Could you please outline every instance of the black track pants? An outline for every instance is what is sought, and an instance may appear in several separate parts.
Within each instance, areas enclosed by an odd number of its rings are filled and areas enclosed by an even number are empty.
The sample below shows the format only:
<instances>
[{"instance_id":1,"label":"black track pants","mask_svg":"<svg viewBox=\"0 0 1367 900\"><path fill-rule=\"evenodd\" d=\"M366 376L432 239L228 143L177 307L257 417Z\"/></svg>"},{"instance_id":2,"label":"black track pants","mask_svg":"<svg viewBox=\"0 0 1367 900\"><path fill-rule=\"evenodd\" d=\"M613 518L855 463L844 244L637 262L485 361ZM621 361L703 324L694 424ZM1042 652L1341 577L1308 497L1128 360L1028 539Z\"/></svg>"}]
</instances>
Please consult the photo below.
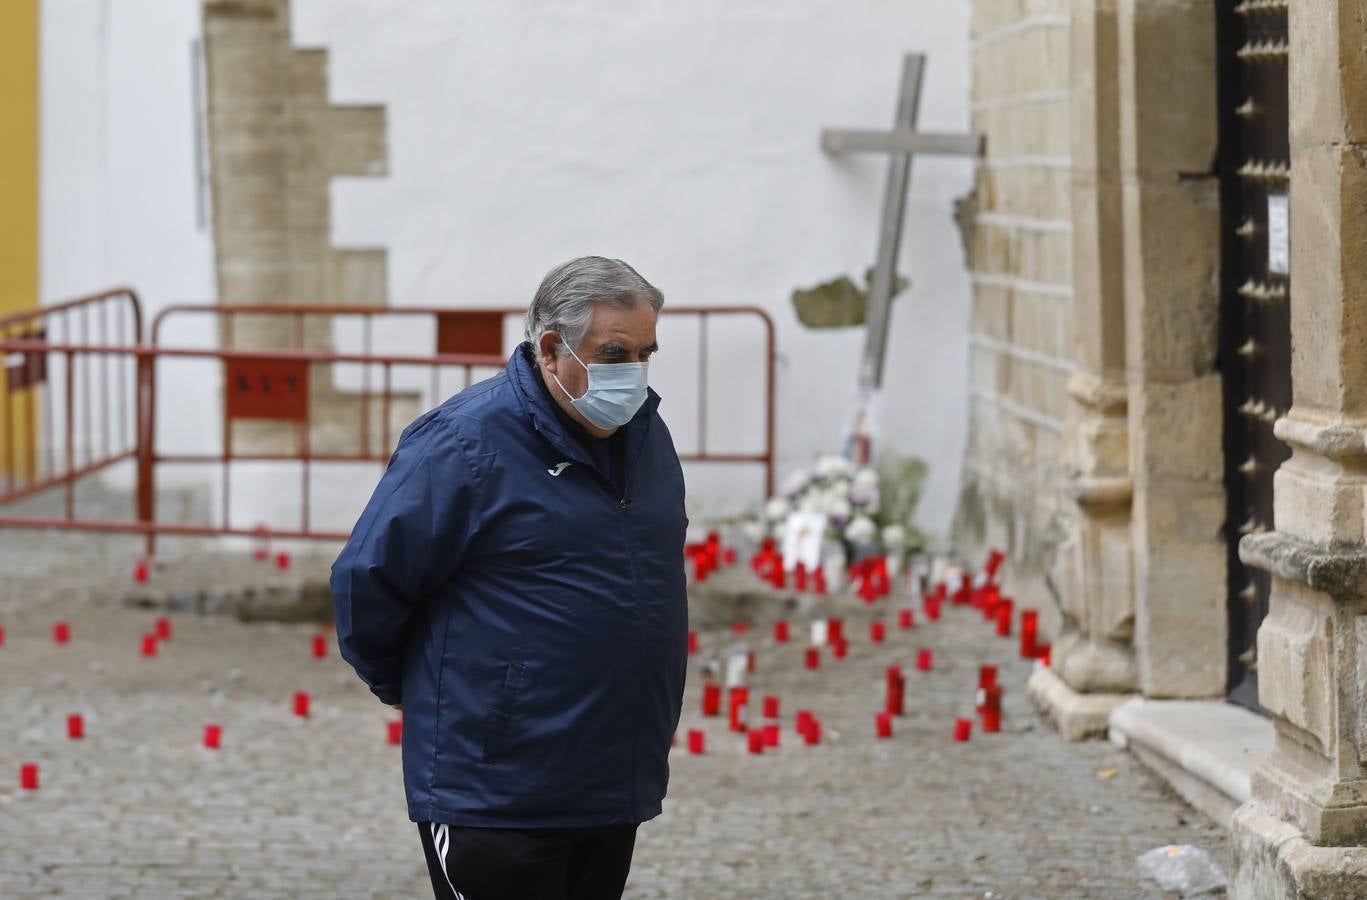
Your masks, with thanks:
<instances>
[{"instance_id":1,"label":"black track pants","mask_svg":"<svg viewBox=\"0 0 1367 900\"><path fill-rule=\"evenodd\" d=\"M619 900L629 872L637 828L636 824L583 828L500 828L462 827L426 822L417 824L437 900Z\"/></svg>"}]
</instances>

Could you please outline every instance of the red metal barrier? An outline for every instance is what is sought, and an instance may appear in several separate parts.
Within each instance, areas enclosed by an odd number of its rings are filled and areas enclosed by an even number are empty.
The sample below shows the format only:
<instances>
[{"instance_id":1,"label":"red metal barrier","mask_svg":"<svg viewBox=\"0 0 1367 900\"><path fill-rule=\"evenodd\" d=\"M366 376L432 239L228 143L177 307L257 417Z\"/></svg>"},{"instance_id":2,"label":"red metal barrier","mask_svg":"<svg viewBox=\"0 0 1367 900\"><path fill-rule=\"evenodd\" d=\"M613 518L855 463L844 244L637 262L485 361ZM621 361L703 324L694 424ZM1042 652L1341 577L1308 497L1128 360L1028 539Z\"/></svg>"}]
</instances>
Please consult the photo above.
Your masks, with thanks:
<instances>
[{"instance_id":1,"label":"red metal barrier","mask_svg":"<svg viewBox=\"0 0 1367 900\"><path fill-rule=\"evenodd\" d=\"M161 311L151 325L151 345L141 344L141 315L132 291L114 291L0 320L0 358L10 360L6 385L46 384L50 356L64 360L66 447L64 467L48 466L46 476L6 486L0 505L57 485L67 486L63 517L0 516L0 527L45 527L144 534L150 555L156 535L259 535L259 528L233 527L229 512L232 462L293 462L302 464L300 526L269 529L271 537L343 540L346 533L313 529L310 520L310 464L318 462L385 462L391 453L390 405L395 396L392 374L396 366L430 368L434 400L440 403L439 377L443 369L463 368L463 384L470 384L474 367L502 368L506 360L501 344L506 318L525 313L512 308L476 310L302 305L174 305ZM684 462L757 464L763 468L766 497L773 491L775 345L772 321L763 310L752 307L666 307L662 315L698 317L698 447L679 456ZM754 453L715 453L706 449L708 319L729 316L757 318L765 331L763 449ZM215 361L224 375L223 447L215 453L159 452L156 445L159 361L188 359ZM359 396L358 453L318 453L310 448L309 432L314 421L309 401L309 385L316 366L359 365L363 382ZM157 521L154 501L159 463L207 463L221 466L222 514L216 523L186 524ZM120 388L118 403L104 403L105 416L126 412L136 431L128 444L78 462L74 444L76 410L84 403L87 413L92 397L76 388L79 374L88 377L95 360L133 374L127 381L104 379L102 389ZM170 316L207 315L218 317L221 342L231 345L238 316L279 317L290 323L292 349L210 347L201 349L157 346L164 323ZM125 459L137 462L135 515L128 520L79 517L74 509L73 488L76 479ZM436 345L430 355L374 354L371 350L376 319L422 316L434 318ZM131 339L115 342L58 324L56 336L50 328L62 315L124 297L131 310ZM303 349L306 318L361 317L363 352L351 353ZM294 452L236 452L232 427L237 420L273 421L294 424ZM380 405L380 432L377 446L370 435L372 402ZM45 414L46 448L52 451L54 418ZM376 366L382 373L378 390L372 391L369 377ZM9 417L9 389L0 410Z\"/></svg>"},{"instance_id":2,"label":"red metal barrier","mask_svg":"<svg viewBox=\"0 0 1367 900\"><path fill-rule=\"evenodd\" d=\"M138 401L135 364L114 350L141 341L142 321L139 299L131 289L118 289L0 317L0 357L4 364L4 378L0 388L0 431L3 435L0 462L4 475L0 504L11 503L58 486L64 487L68 518L72 513L76 480L137 455ZM64 351L49 350L50 344L81 348ZM18 446L20 433L27 438L22 449ZM57 355L61 363L55 365L50 355Z\"/></svg>"},{"instance_id":3,"label":"red metal barrier","mask_svg":"<svg viewBox=\"0 0 1367 900\"><path fill-rule=\"evenodd\" d=\"M699 319L698 366L697 450L678 454L682 462L752 464L761 466L764 473L764 497L771 496L774 489L775 369L776 357L775 334L772 318L762 308L751 306L665 306L660 315L665 318L693 317ZM526 308L496 307L482 309L429 307L363 307L339 305L269 304L176 304L161 310L152 322L151 343L157 346L165 320L178 315L216 315L223 324L223 343L232 343L235 317L253 315L276 316L289 320L291 341L297 347L302 345L307 316L358 317L362 324L362 354L369 354L373 344L375 319L420 317L435 319L436 344L434 354L474 353L501 357L505 319L525 316ZM763 447L752 453L711 452L707 448L708 323L711 318L744 317L758 321L764 332ZM368 381L362 388L362 398L368 397Z\"/></svg>"}]
</instances>

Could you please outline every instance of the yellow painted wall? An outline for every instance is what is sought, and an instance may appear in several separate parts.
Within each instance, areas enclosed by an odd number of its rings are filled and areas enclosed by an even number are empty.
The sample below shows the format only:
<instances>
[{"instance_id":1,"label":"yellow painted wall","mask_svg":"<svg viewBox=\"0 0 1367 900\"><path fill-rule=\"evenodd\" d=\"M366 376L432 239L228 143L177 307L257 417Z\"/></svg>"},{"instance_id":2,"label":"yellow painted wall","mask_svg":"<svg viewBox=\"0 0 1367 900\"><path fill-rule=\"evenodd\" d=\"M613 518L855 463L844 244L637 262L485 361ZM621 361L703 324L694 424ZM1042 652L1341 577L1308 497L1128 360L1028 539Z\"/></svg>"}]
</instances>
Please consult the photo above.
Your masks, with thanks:
<instances>
[{"instance_id":1,"label":"yellow painted wall","mask_svg":"<svg viewBox=\"0 0 1367 900\"><path fill-rule=\"evenodd\" d=\"M0 316L38 306L38 247L39 204L38 187L39 117L38 12L39 0L0 0L0 120L4 125L0 148ZM12 423L0 416L0 477L8 471L4 450L6 429L14 428L17 473L28 473L29 448L34 435L31 397L24 390L12 395ZM4 379L0 376L0 391L5 390ZM5 409L0 399L0 414Z\"/></svg>"}]
</instances>

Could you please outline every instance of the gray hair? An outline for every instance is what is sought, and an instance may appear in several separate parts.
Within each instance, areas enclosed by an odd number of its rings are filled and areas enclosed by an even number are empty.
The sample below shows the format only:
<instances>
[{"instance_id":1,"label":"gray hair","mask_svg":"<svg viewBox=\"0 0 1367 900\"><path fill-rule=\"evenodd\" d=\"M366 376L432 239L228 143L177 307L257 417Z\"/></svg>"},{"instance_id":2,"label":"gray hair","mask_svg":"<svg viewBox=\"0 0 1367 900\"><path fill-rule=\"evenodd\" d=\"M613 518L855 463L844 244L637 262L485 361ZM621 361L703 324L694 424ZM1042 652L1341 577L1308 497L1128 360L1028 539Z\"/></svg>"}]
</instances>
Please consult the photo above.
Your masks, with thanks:
<instances>
[{"instance_id":1,"label":"gray hair","mask_svg":"<svg viewBox=\"0 0 1367 900\"><path fill-rule=\"evenodd\" d=\"M619 309L632 309L644 300L657 315L664 304L664 295L623 260L586 255L556 266L545 275L527 312L524 335L535 347L546 332L556 332L563 338L556 348L556 354L564 355L566 343L572 348L578 348L590 324L594 303L604 303Z\"/></svg>"}]
</instances>

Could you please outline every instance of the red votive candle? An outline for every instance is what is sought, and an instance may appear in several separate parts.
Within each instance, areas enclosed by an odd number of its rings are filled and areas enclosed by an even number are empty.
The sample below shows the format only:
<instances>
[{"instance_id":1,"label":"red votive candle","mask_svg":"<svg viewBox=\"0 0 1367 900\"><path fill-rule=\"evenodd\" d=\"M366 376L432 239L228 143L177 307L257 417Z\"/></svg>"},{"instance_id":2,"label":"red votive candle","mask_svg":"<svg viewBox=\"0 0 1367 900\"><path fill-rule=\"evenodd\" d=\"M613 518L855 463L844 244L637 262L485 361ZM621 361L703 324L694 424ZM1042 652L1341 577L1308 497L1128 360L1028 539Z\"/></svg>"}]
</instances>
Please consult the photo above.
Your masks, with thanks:
<instances>
[{"instance_id":1,"label":"red votive candle","mask_svg":"<svg viewBox=\"0 0 1367 900\"><path fill-rule=\"evenodd\" d=\"M881 739L882 738L892 737L892 717L888 712L875 714L875 724L876 736Z\"/></svg>"},{"instance_id":2,"label":"red votive candle","mask_svg":"<svg viewBox=\"0 0 1367 900\"><path fill-rule=\"evenodd\" d=\"M763 716L767 718L779 718L780 700L778 696L770 695L766 695L763 699Z\"/></svg>"},{"instance_id":3,"label":"red votive candle","mask_svg":"<svg viewBox=\"0 0 1367 900\"><path fill-rule=\"evenodd\" d=\"M1005 558L1004 554L1000 550L992 549L984 566L984 569L990 577L994 577L1000 565Z\"/></svg>"},{"instance_id":4,"label":"red votive candle","mask_svg":"<svg viewBox=\"0 0 1367 900\"><path fill-rule=\"evenodd\" d=\"M897 679L888 681L885 702L885 712L890 715L900 716L904 714L904 682L899 676Z\"/></svg>"},{"instance_id":5,"label":"red votive candle","mask_svg":"<svg viewBox=\"0 0 1367 900\"><path fill-rule=\"evenodd\" d=\"M687 651L689 655L697 654L699 647L699 639L696 631L688 631Z\"/></svg>"},{"instance_id":6,"label":"red votive candle","mask_svg":"<svg viewBox=\"0 0 1367 900\"><path fill-rule=\"evenodd\" d=\"M733 731L746 731L746 712L748 700L748 688L744 686L735 686L730 689L729 696L729 728Z\"/></svg>"},{"instance_id":7,"label":"red votive candle","mask_svg":"<svg viewBox=\"0 0 1367 900\"><path fill-rule=\"evenodd\" d=\"M387 722L387 740L389 744L394 745L400 744L402 740L402 719Z\"/></svg>"},{"instance_id":8,"label":"red votive candle","mask_svg":"<svg viewBox=\"0 0 1367 900\"><path fill-rule=\"evenodd\" d=\"M805 650L804 664L806 669L810 670L814 670L818 668L820 663L820 657L818 648L810 647Z\"/></svg>"},{"instance_id":9,"label":"red votive candle","mask_svg":"<svg viewBox=\"0 0 1367 900\"><path fill-rule=\"evenodd\" d=\"M135 565L133 576L134 583L142 584L148 581L150 573L150 568L146 560L139 560Z\"/></svg>"},{"instance_id":10,"label":"red votive candle","mask_svg":"<svg viewBox=\"0 0 1367 900\"><path fill-rule=\"evenodd\" d=\"M984 733L996 733L1000 732L1000 720L1001 714L999 710L989 709L984 709L982 713L982 729Z\"/></svg>"},{"instance_id":11,"label":"red votive candle","mask_svg":"<svg viewBox=\"0 0 1367 900\"><path fill-rule=\"evenodd\" d=\"M838 639L833 642L832 647L833 655L838 659L846 658L848 646L846 642L842 639Z\"/></svg>"},{"instance_id":12,"label":"red votive candle","mask_svg":"<svg viewBox=\"0 0 1367 900\"><path fill-rule=\"evenodd\" d=\"M804 742L809 745L815 745L820 743L821 733L821 726L819 720L814 717L808 721L806 729L803 732Z\"/></svg>"},{"instance_id":13,"label":"red votive candle","mask_svg":"<svg viewBox=\"0 0 1367 900\"><path fill-rule=\"evenodd\" d=\"M68 644L70 637L70 626L68 622L63 621L53 624L53 636L54 642L60 645Z\"/></svg>"},{"instance_id":14,"label":"red votive candle","mask_svg":"<svg viewBox=\"0 0 1367 900\"><path fill-rule=\"evenodd\" d=\"M891 591L891 581L885 556L880 556L875 559L872 569L872 580L875 591L878 596L887 596Z\"/></svg>"},{"instance_id":15,"label":"red votive candle","mask_svg":"<svg viewBox=\"0 0 1367 900\"><path fill-rule=\"evenodd\" d=\"M930 671L933 667L933 652L928 649L921 649L917 651L916 664L916 668L921 671Z\"/></svg>"},{"instance_id":16,"label":"red votive candle","mask_svg":"<svg viewBox=\"0 0 1367 900\"><path fill-rule=\"evenodd\" d=\"M889 665L885 671L885 677L888 684L903 680L903 672L900 665Z\"/></svg>"},{"instance_id":17,"label":"red votive candle","mask_svg":"<svg viewBox=\"0 0 1367 900\"><path fill-rule=\"evenodd\" d=\"M300 691L294 694L293 703L293 710L295 715L299 717L309 717L310 697L308 693Z\"/></svg>"},{"instance_id":18,"label":"red votive candle","mask_svg":"<svg viewBox=\"0 0 1367 900\"><path fill-rule=\"evenodd\" d=\"M320 659L325 657L327 652L327 644L325 636L321 634L317 634L312 637L312 654L313 658Z\"/></svg>"},{"instance_id":19,"label":"red votive candle","mask_svg":"<svg viewBox=\"0 0 1367 900\"><path fill-rule=\"evenodd\" d=\"M705 732L698 729L690 729L688 732L688 749L690 754L703 754L705 751Z\"/></svg>"},{"instance_id":20,"label":"red votive candle","mask_svg":"<svg viewBox=\"0 0 1367 900\"><path fill-rule=\"evenodd\" d=\"M939 619L941 607L940 605L941 601L933 597L928 597L925 602L925 611L927 618L933 621Z\"/></svg>"},{"instance_id":21,"label":"red votive candle","mask_svg":"<svg viewBox=\"0 0 1367 900\"><path fill-rule=\"evenodd\" d=\"M782 554L777 554L774 558L770 574L770 583L773 588L778 589L786 589L786 572L784 568Z\"/></svg>"},{"instance_id":22,"label":"red votive candle","mask_svg":"<svg viewBox=\"0 0 1367 900\"><path fill-rule=\"evenodd\" d=\"M155 622L154 632L158 640L169 640L172 635L172 627L171 620L167 617L159 617Z\"/></svg>"},{"instance_id":23,"label":"red votive candle","mask_svg":"<svg viewBox=\"0 0 1367 900\"><path fill-rule=\"evenodd\" d=\"M812 720L812 716L809 710L802 709L797 711L795 718L795 730L800 734L804 733Z\"/></svg>"},{"instance_id":24,"label":"red votive candle","mask_svg":"<svg viewBox=\"0 0 1367 900\"><path fill-rule=\"evenodd\" d=\"M1034 658L1036 654L1036 648L1038 613L1032 609L1022 609L1021 613L1020 654L1021 658Z\"/></svg>"},{"instance_id":25,"label":"red votive candle","mask_svg":"<svg viewBox=\"0 0 1367 900\"><path fill-rule=\"evenodd\" d=\"M836 642L844 639L843 628L843 619L834 617L827 619L827 629L828 641L832 642Z\"/></svg>"},{"instance_id":26,"label":"red votive candle","mask_svg":"<svg viewBox=\"0 0 1367 900\"><path fill-rule=\"evenodd\" d=\"M145 633L142 635L141 648L141 652L142 656L150 658L156 655L157 649L157 638L155 633Z\"/></svg>"},{"instance_id":27,"label":"red votive candle","mask_svg":"<svg viewBox=\"0 0 1367 900\"><path fill-rule=\"evenodd\" d=\"M26 763L21 765L20 770L20 787L24 790L35 790L39 787L38 769L38 765L33 763Z\"/></svg>"},{"instance_id":28,"label":"red votive candle","mask_svg":"<svg viewBox=\"0 0 1367 900\"><path fill-rule=\"evenodd\" d=\"M997 608L1000 602L1000 596L998 586L994 584L989 584L984 588L985 596L985 600L983 608L984 620L990 622L995 619Z\"/></svg>"},{"instance_id":29,"label":"red votive candle","mask_svg":"<svg viewBox=\"0 0 1367 900\"><path fill-rule=\"evenodd\" d=\"M5 631L3 627L4 626L0 626L0 647L3 647L5 638Z\"/></svg>"},{"instance_id":30,"label":"red votive candle","mask_svg":"<svg viewBox=\"0 0 1367 900\"><path fill-rule=\"evenodd\" d=\"M757 755L763 753L764 743L764 736L762 730L756 729L748 732L747 739L749 753Z\"/></svg>"},{"instance_id":31,"label":"red votive candle","mask_svg":"<svg viewBox=\"0 0 1367 900\"><path fill-rule=\"evenodd\" d=\"M808 572L805 563L800 561L796 563L794 570L794 590L801 592L805 592L808 588Z\"/></svg>"},{"instance_id":32,"label":"red votive candle","mask_svg":"<svg viewBox=\"0 0 1367 900\"><path fill-rule=\"evenodd\" d=\"M998 603L996 610L996 635L1001 636L1010 636L1013 616L1013 601L1007 598L1002 598Z\"/></svg>"},{"instance_id":33,"label":"red votive candle","mask_svg":"<svg viewBox=\"0 0 1367 900\"><path fill-rule=\"evenodd\" d=\"M220 747L222 730L221 726L214 724L210 724L205 726L203 737L203 746L209 749L217 749Z\"/></svg>"},{"instance_id":34,"label":"red votive candle","mask_svg":"<svg viewBox=\"0 0 1367 900\"><path fill-rule=\"evenodd\" d=\"M870 639L873 644L882 643L885 637L886 631L885 623L881 620L874 620L870 622Z\"/></svg>"},{"instance_id":35,"label":"red votive candle","mask_svg":"<svg viewBox=\"0 0 1367 900\"><path fill-rule=\"evenodd\" d=\"M814 570L813 577L813 588L816 593L821 594L825 594L828 590L824 567L819 566Z\"/></svg>"},{"instance_id":36,"label":"red votive candle","mask_svg":"<svg viewBox=\"0 0 1367 900\"><path fill-rule=\"evenodd\" d=\"M288 569L290 565L290 557L288 553L284 552L279 552L275 559L277 570L284 571Z\"/></svg>"},{"instance_id":37,"label":"red votive candle","mask_svg":"<svg viewBox=\"0 0 1367 900\"><path fill-rule=\"evenodd\" d=\"M703 687L702 706L702 715L707 716L714 716L719 715L721 690L720 686L714 682L705 682Z\"/></svg>"},{"instance_id":38,"label":"red votive candle","mask_svg":"<svg viewBox=\"0 0 1367 900\"><path fill-rule=\"evenodd\" d=\"M910 629L914 627L914 615L912 609L907 608L899 611L898 626L902 629Z\"/></svg>"},{"instance_id":39,"label":"red votive candle","mask_svg":"<svg viewBox=\"0 0 1367 900\"><path fill-rule=\"evenodd\" d=\"M744 622L734 622L731 627L731 633L738 635L743 634L748 631L749 625Z\"/></svg>"},{"instance_id":40,"label":"red votive candle","mask_svg":"<svg viewBox=\"0 0 1367 900\"><path fill-rule=\"evenodd\" d=\"M955 722L954 733L954 740L957 742L965 742L970 739L971 731L971 720L964 718L957 718Z\"/></svg>"},{"instance_id":41,"label":"red votive candle","mask_svg":"<svg viewBox=\"0 0 1367 900\"><path fill-rule=\"evenodd\" d=\"M736 550L732 547L727 547L722 552L722 559L724 564L728 566L736 564Z\"/></svg>"},{"instance_id":42,"label":"red votive candle","mask_svg":"<svg viewBox=\"0 0 1367 900\"><path fill-rule=\"evenodd\" d=\"M789 639L789 623L785 620L778 620L774 623L773 630L773 637L776 643L786 643Z\"/></svg>"},{"instance_id":43,"label":"red votive candle","mask_svg":"<svg viewBox=\"0 0 1367 900\"><path fill-rule=\"evenodd\" d=\"M764 745L770 747L779 747L781 730L778 724L772 723L768 723L761 729Z\"/></svg>"},{"instance_id":44,"label":"red votive candle","mask_svg":"<svg viewBox=\"0 0 1367 900\"><path fill-rule=\"evenodd\" d=\"M69 739L82 739L84 736L83 717L79 714L72 714L67 717L67 732Z\"/></svg>"},{"instance_id":45,"label":"red votive candle","mask_svg":"<svg viewBox=\"0 0 1367 900\"><path fill-rule=\"evenodd\" d=\"M1051 644L1043 644L1036 647L1036 658L1040 659L1044 666L1049 667L1051 660Z\"/></svg>"},{"instance_id":46,"label":"red votive candle","mask_svg":"<svg viewBox=\"0 0 1367 900\"><path fill-rule=\"evenodd\" d=\"M998 670L997 666L984 664L979 666L979 677L978 688L987 688L996 684Z\"/></svg>"}]
</instances>

